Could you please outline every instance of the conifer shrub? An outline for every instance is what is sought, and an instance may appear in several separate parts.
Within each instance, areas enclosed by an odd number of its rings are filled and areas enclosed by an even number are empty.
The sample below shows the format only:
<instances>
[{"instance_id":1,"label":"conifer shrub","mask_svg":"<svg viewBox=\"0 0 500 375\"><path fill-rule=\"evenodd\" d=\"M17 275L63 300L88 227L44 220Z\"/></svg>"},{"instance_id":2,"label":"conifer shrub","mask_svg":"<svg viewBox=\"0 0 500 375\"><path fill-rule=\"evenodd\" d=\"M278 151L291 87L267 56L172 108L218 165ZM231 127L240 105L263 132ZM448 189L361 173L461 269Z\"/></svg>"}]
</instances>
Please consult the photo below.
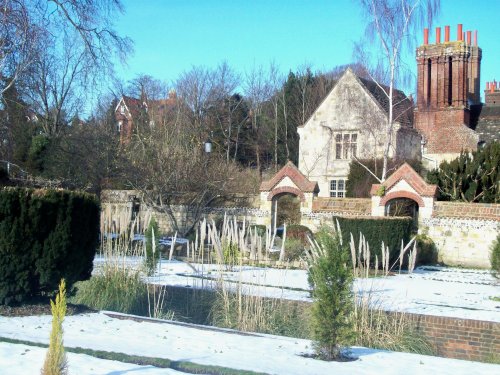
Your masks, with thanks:
<instances>
[{"instance_id":1,"label":"conifer shrub","mask_svg":"<svg viewBox=\"0 0 500 375\"><path fill-rule=\"evenodd\" d=\"M64 279L62 279L59 286L59 291L56 297L55 302L51 300L52 322L52 327L50 335L49 346L41 373L43 375L64 375L68 373L67 368L68 368L66 355L63 343L63 322L65 318L67 308L66 299L66 288Z\"/></svg>"},{"instance_id":2,"label":"conifer shrub","mask_svg":"<svg viewBox=\"0 0 500 375\"><path fill-rule=\"evenodd\" d=\"M146 269L149 276L153 274L155 270L158 263L160 257L159 244L159 228L156 220L152 217L145 233L146 256L145 263Z\"/></svg>"},{"instance_id":3,"label":"conifer shrub","mask_svg":"<svg viewBox=\"0 0 500 375\"><path fill-rule=\"evenodd\" d=\"M99 230L99 203L95 196L80 192L17 188L5 188L0 191L0 303L9 304L20 302L36 295L54 292L57 288L59 280L64 278L68 287L78 280L88 279L92 273L93 260L98 242Z\"/></svg>"},{"instance_id":4,"label":"conifer shrub","mask_svg":"<svg viewBox=\"0 0 500 375\"><path fill-rule=\"evenodd\" d=\"M491 247L491 254L490 258L491 264L492 273L495 277L500 278L500 234L499 234L496 239L493 243Z\"/></svg>"},{"instance_id":5,"label":"conifer shrub","mask_svg":"<svg viewBox=\"0 0 500 375\"><path fill-rule=\"evenodd\" d=\"M381 248L382 241L389 248L391 265L399 256L402 241L407 244L411 237L413 226L413 220L410 218L397 218L389 217L373 218L375 217L359 218L334 217L333 222L338 221L341 230L344 243L349 243L351 234L354 235L355 243L359 243L361 232L370 246L370 260L373 265L376 254L379 260L382 259Z\"/></svg>"},{"instance_id":6,"label":"conifer shrub","mask_svg":"<svg viewBox=\"0 0 500 375\"><path fill-rule=\"evenodd\" d=\"M427 175L427 182L438 185L438 200L451 201L459 201L485 203L500 203L500 142L492 142L485 147L471 153L463 152L455 159L450 161L444 161L440 164L439 168L429 172Z\"/></svg>"},{"instance_id":7,"label":"conifer shrub","mask_svg":"<svg viewBox=\"0 0 500 375\"><path fill-rule=\"evenodd\" d=\"M287 237L285 241L285 258L289 261L295 261L300 260L305 250L304 242L302 240L295 238L289 238Z\"/></svg>"},{"instance_id":8,"label":"conifer shrub","mask_svg":"<svg viewBox=\"0 0 500 375\"><path fill-rule=\"evenodd\" d=\"M311 325L314 344L317 355L323 360L342 360L347 356L344 346L354 338L354 327L352 319L354 308L354 299L352 291L353 274L351 268L348 264L350 256L348 248L342 245L340 237L326 229L322 229L315 235L316 245L308 252L309 270L309 282L312 288L313 303L311 313Z\"/></svg>"}]
</instances>

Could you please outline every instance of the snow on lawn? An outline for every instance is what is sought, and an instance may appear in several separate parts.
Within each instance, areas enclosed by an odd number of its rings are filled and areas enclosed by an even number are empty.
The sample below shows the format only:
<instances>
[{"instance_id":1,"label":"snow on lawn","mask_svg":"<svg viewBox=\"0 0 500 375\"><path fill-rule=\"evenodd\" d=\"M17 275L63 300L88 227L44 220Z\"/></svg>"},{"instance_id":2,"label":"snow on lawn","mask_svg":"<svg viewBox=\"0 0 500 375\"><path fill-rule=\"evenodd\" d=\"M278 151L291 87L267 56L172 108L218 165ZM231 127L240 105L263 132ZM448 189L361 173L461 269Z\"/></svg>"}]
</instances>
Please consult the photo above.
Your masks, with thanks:
<instances>
[{"instance_id":1,"label":"snow on lawn","mask_svg":"<svg viewBox=\"0 0 500 375\"><path fill-rule=\"evenodd\" d=\"M118 352L133 355L167 358L173 360L187 361L208 365L217 365L237 369L251 370L271 374L301 375L306 374L373 374L382 372L386 375L407 373L412 374L426 374L433 373L445 375L496 374L500 373L500 366L496 365L420 355L359 348L353 348L352 353L359 359L351 362L325 362L301 356L312 353L311 342L307 340L259 334L243 335L235 331L217 329L191 325L186 327L170 322L162 324L155 322L139 322L112 318L102 313L95 313L67 317L64 323L64 338L66 346ZM0 317L0 336L44 343L48 343L51 321L51 316L34 316L32 317ZM8 368L11 374L37 373L43 360L43 353L34 348L11 344L1 344L0 349L0 368ZM78 374L101 373L115 374L132 372L138 374L175 373L163 370L119 363L101 362L85 356L69 354L69 373ZM89 367L99 369L93 372Z\"/></svg>"},{"instance_id":2,"label":"snow on lawn","mask_svg":"<svg viewBox=\"0 0 500 375\"><path fill-rule=\"evenodd\" d=\"M82 354L67 353L70 374L85 375L114 375L131 373L135 374L156 375L179 375L184 373L169 369L162 369L151 366L143 366L115 361L100 359ZM2 375L10 375L39 374L44 362L47 349L19 344L10 344L0 342L0 367Z\"/></svg>"},{"instance_id":3,"label":"snow on lawn","mask_svg":"<svg viewBox=\"0 0 500 375\"><path fill-rule=\"evenodd\" d=\"M438 267L422 267L415 270L413 274L406 274L366 279L356 279L354 287L358 293L371 292L372 300L380 308L391 311L401 311L422 314L500 322L500 302L490 299L490 297L500 297L500 284L488 271ZM253 267L249 266L235 267L229 271L221 271L217 265L190 264L174 260L170 261L162 260L160 270L155 276L148 278L148 282L157 284L199 288L214 287L210 281L200 279L200 277L216 279L222 274L234 289L241 281L244 293L295 300L310 301L309 288L306 271ZM127 258L128 266L137 266L141 264L141 258ZM104 259L97 257L95 261L96 269L101 266Z\"/></svg>"}]
</instances>

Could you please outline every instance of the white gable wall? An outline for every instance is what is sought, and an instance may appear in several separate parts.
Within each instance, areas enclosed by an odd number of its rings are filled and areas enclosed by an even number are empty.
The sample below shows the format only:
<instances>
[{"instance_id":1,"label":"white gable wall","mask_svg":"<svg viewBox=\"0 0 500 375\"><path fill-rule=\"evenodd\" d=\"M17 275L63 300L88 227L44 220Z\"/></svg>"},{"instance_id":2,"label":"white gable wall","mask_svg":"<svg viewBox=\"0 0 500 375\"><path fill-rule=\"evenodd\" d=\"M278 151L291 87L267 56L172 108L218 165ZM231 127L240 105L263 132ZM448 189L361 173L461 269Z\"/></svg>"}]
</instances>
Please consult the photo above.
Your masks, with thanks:
<instances>
[{"instance_id":1,"label":"white gable wall","mask_svg":"<svg viewBox=\"0 0 500 375\"><path fill-rule=\"evenodd\" d=\"M387 121L385 114L371 95L358 80L354 73L348 69L303 127L297 129L300 137L299 150L299 170L313 181L317 181L320 189L319 197L329 197L329 181L338 178L347 178L351 157L344 159L336 159L336 134L356 134L357 158L364 159L382 157L385 138L385 133L384 129ZM394 157L399 124L395 123L393 134L393 147L390 151L389 157Z\"/></svg>"}]
</instances>

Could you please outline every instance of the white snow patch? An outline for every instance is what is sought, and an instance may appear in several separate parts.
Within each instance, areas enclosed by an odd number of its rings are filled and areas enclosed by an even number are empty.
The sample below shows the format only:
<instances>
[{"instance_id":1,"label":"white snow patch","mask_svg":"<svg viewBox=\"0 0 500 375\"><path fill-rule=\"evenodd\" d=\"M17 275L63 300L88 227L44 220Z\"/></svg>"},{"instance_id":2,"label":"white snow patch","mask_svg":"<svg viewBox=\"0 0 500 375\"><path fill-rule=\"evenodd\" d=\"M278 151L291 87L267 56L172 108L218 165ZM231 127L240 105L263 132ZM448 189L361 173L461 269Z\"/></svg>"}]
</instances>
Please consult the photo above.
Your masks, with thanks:
<instances>
[{"instance_id":1,"label":"white snow patch","mask_svg":"<svg viewBox=\"0 0 500 375\"><path fill-rule=\"evenodd\" d=\"M134 355L156 357L263 372L270 374L303 375L308 374L374 374L382 372L386 375L395 374L425 374L434 373L443 375L500 374L500 366L496 365L420 355L359 348L353 348L351 353L359 359L351 362L326 362L304 357L300 354L312 354L311 344L309 340L267 335L244 336L239 334L222 330L204 330L197 327L185 327L172 324L162 324L151 322L139 322L111 318L102 313L68 316L64 323L64 341L66 346L118 352ZM0 317L0 336L37 342L48 343L51 321L51 316L34 316L32 317ZM0 347L0 365L3 374L30 374L37 373L43 362L44 350L25 346L2 343ZM117 374L130 372L136 374L175 374L168 370L97 360L87 356L69 354L69 371L74 374Z\"/></svg>"}]
</instances>

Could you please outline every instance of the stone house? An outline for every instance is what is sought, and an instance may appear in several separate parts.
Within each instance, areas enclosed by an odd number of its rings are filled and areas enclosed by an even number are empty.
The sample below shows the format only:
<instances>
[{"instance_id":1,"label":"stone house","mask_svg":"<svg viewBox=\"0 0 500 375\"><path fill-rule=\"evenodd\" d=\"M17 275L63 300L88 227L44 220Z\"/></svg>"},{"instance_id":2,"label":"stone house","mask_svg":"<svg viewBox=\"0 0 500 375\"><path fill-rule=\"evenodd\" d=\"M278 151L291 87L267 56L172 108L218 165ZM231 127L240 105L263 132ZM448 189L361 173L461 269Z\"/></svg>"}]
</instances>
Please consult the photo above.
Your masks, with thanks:
<instances>
[{"instance_id":1,"label":"stone house","mask_svg":"<svg viewBox=\"0 0 500 375\"><path fill-rule=\"evenodd\" d=\"M366 79L357 76L351 69L347 69L309 119L297 129L300 137L299 152L299 169L309 180L318 182L320 197L345 197L345 184L349 171L349 165L354 157L361 159L383 158L384 146L387 136L385 130L388 120L389 108L387 94L388 88ZM400 91L394 90L394 124L391 135L389 157L396 157L404 159L413 159L419 157L421 137L413 127L413 101Z\"/></svg>"}]
</instances>

